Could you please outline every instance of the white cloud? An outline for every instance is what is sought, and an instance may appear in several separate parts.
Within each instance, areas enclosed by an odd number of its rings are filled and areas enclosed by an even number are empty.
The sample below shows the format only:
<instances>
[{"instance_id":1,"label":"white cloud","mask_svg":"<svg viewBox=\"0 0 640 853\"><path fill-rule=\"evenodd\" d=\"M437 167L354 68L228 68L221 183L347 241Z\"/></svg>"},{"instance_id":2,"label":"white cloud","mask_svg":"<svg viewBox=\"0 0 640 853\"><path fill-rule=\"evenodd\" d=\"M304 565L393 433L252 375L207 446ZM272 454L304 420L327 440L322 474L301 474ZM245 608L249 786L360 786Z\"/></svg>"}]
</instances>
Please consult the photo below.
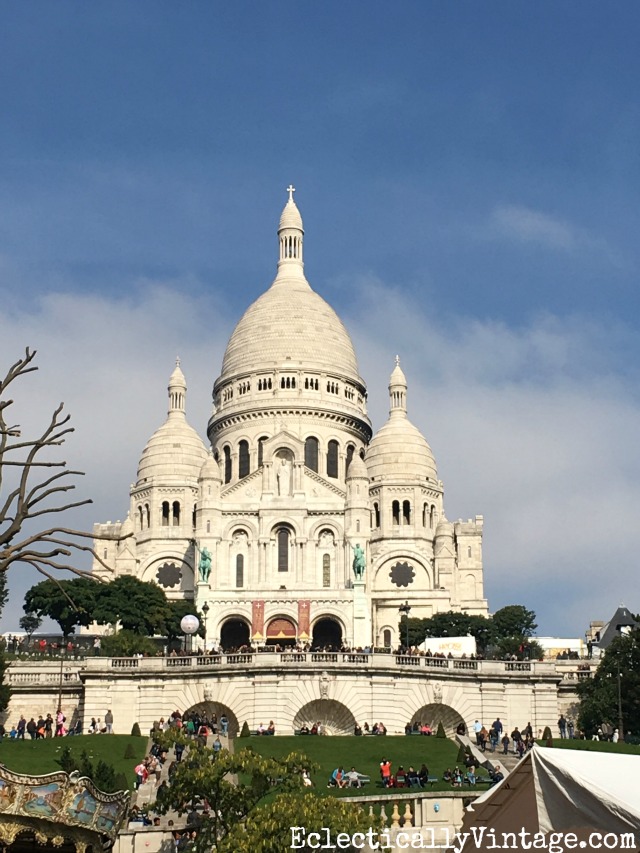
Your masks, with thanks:
<instances>
[{"instance_id":1,"label":"white cloud","mask_svg":"<svg viewBox=\"0 0 640 853\"><path fill-rule=\"evenodd\" d=\"M498 205L491 212L487 228L483 229L483 236L493 239L497 238L536 245L567 254L591 253L602 257L618 269L626 268L627 264L620 252L609 244L605 239L567 220L520 205Z\"/></svg>"},{"instance_id":2,"label":"white cloud","mask_svg":"<svg viewBox=\"0 0 640 853\"><path fill-rule=\"evenodd\" d=\"M362 374L368 382L372 419L378 428L386 418L388 376L398 349L409 383L410 416L432 445L444 484L448 517L485 515L486 588L492 608L520 601L537 610L543 633L580 633L591 618L607 618L623 597L632 610L639 608L629 592L636 588L634 530L640 510L640 403L635 392L636 377L626 377L615 354L625 345L626 330L572 319L566 323L547 315L519 329L462 316L451 318L430 316L401 292L372 280L361 281L357 313L341 312L353 333ZM166 384L176 354L180 354L189 385L187 405L190 421L204 437L211 406L211 390L234 319L226 316L216 293L196 300L182 281L140 282L126 299L53 293L23 311L5 311L0 318L3 368L29 344L38 348L40 371L16 388L16 415L25 428L34 429L63 398L77 430L65 449L70 464L87 472L78 492L94 498L95 504L77 515L78 526L124 517L141 450L151 433L163 422L166 410ZM12 605L4 611L5 630L16 626L24 592L37 578L11 575Z\"/></svg>"}]
</instances>

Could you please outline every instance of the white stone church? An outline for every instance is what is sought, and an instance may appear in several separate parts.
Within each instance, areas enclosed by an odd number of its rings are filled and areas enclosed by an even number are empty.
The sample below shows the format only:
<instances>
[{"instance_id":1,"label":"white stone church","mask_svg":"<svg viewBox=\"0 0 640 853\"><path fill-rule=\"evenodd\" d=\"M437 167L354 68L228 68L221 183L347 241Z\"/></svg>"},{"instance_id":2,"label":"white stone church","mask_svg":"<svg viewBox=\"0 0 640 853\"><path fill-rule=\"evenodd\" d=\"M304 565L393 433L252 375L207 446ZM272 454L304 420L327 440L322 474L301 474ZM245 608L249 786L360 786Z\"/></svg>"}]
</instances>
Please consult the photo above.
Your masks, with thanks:
<instances>
[{"instance_id":1,"label":"white stone church","mask_svg":"<svg viewBox=\"0 0 640 853\"><path fill-rule=\"evenodd\" d=\"M125 573L160 585L170 598L192 599L198 612L207 604L206 645L231 649L250 644L376 647L399 646L400 607L408 602L412 618L450 610L486 615L488 606L483 592L482 517L450 523L444 513L443 488L429 444L409 419L407 381L397 358L389 381L389 420L374 434L367 413L367 393L350 336L336 313L306 280L303 261L304 225L291 189L278 228L279 257L274 282L245 312L230 338L213 392L214 407L205 442L187 420L187 385L179 362L169 380L167 421L152 435L142 453L125 523L95 525L95 533L135 534L121 542L95 543L114 575L95 562L94 573L107 581Z\"/></svg>"}]
</instances>

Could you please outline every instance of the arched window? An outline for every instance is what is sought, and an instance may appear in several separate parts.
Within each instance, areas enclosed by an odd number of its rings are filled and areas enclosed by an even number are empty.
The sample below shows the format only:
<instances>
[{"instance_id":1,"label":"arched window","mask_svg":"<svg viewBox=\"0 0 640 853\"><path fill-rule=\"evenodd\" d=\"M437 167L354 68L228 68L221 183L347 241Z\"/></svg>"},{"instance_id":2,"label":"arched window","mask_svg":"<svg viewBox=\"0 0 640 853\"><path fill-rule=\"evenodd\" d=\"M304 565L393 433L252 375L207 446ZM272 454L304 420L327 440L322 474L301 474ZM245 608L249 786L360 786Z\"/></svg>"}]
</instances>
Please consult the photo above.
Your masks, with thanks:
<instances>
[{"instance_id":1,"label":"arched window","mask_svg":"<svg viewBox=\"0 0 640 853\"><path fill-rule=\"evenodd\" d=\"M230 483L232 478L232 465L231 450L229 446L224 446L224 480L225 484Z\"/></svg>"},{"instance_id":2,"label":"arched window","mask_svg":"<svg viewBox=\"0 0 640 853\"><path fill-rule=\"evenodd\" d=\"M472 551L471 546L468 546L467 551L467 557L470 558L471 558L472 555Z\"/></svg>"},{"instance_id":3,"label":"arched window","mask_svg":"<svg viewBox=\"0 0 640 853\"><path fill-rule=\"evenodd\" d=\"M430 511L430 518L429 523L430 527L433 531L434 526L435 516L435 506L432 505Z\"/></svg>"},{"instance_id":4,"label":"arched window","mask_svg":"<svg viewBox=\"0 0 640 853\"><path fill-rule=\"evenodd\" d=\"M318 473L318 467L319 445L318 439L312 436L307 438L305 442L305 466Z\"/></svg>"},{"instance_id":5,"label":"arched window","mask_svg":"<svg viewBox=\"0 0 640 853\"><path fill-rule=\"evenodd\" d=\"M150 527L151 515L150 508L149 504L145 504L146 523L146 527L148 528Z\"/></svg>"},{"instance_id":6,"label":"arched window","mask_svg":"<svg viewBox=\"0 0 640 853\"><path fill-rule=\"evenodd\" d=\"M348 444L346 450L345 473L347 473L355 451L354 445Z\"/></svg>"},{"instance_id":7,"label":"arched window","mask_svg":"<svg viewBox=\"0 0 640 853\"><path fill-rule=\"evenodd\" d=\"M356 522L356 532L360 532L360 519L357 519Z\"/></svg>"},{"instance_id":8,"label":"arched window","mask_svg":"<svg viewBox=\"0 0 640 853\"><path fill-rule=\"evenodd\" d=\"M285 528L280 528L277 533L278 566L278 572L288 572L289 568L289 542L290 536L289 531Z\"/></svg>"},{"instance_id":9,"label":"arched window","mask_svg":"<svg viewBox=\"0 0 640 853\"><path fill-rule=\"evenodd\" d=\"M192 514L192 526L195 530L196 527L197 515L197 505L194 504Z\"/></svg>"},{"instance_id":10,"label":"arched window","mask_svg":"<svg viewBox=\"0 0 640 853\"><path fill-rule=\"evenodd\" d=\"M329 554L325 554L323 557L323 587L326 588L330 587L331 583L331 563Z\"/></svg>"},{"instance_id":11,"label":"arched window","mask_svg":"<svg viewBox=\"0 0 640 853\"><path fill-rule=\"evenodd\" d=\"M400 525L400 505L398 500L394 500L392 504L392 520L394 525Z\"/></svg>"},{"instance_id":12,"label":"arched window","mask_svg":"<svg viewBox=\"0 0 640 853\"><path fill-rule=\"evenodd\" d=\"M178 501L174 501L172 507L172 522L173 526L178 526L180 523L180 504Z\"/></svg>"},{"instance_id":13,"label":"arched window","mask_svg":"<svg viewBox=\"0 0 640 853\"><path fill-rule=\"evenodd\" d=\"M339 446L337 440L330 440L328 444L327 461L327 476L333 478L338 478L338 456Z\"/></svg>"},{"instance_id":14,"label":"arched window","mask_svg":"<svg viewBox=\"0 0 640 853\"><path fill-rule=\"evenodd\" d=\"M209 533L211 532L211 521L209 520L207 520L206 525L206 532Z\"/></svg>"},{"instance_id":15,"label":"arched window","mask_svg":"<svg viewBox=\"0 0 640 853\"><path fill-rule=\"evenodd\" d=\"M390 629L385 629L383 632L383 646L387 648L391 648L391 633Z\"/></svg>"},{"instance_id":16,"label":"arched window","mask_svg":"<svg viewBox=\"0 0 640 853\"><path fill-rule=\"evenodd\" d=\"M423 504L422 517L422 526L425 527L427 526L428 512L428 504L424 503L426 504Z\"/></svg>"},{"instance_id":17,"label":"arched window","mask_svg":"<svg viewBox=\"0 0 640 853\"><path fill-rule=\"evenodd\" d=\"M244 556L239 553L236 557L236 587L241 588L244 586Z\"/></svg>"},{"instance_id":18,"label":"arched window","mask_svg":"<svg viewBox=\"0 0 640 853\"><path fill-rule=\"evenodd\" d=\"M376 529L380 527L380 508L377 502L374 505L374 526Z\"/></svg>"},{"instance_id":19,"label":"arched window","mask_svg":"<svg viewBox=\"0 0 640 853\"><path fill-rule=\"evenodd\" d=\"M267 437L263 436L258 439L258 458L257 463L258 467L262 467L263 463L263 454L264 450L263 446L265 441L267 441Z\"/></svg>"},{"instance_id":20,"label":"arched window","mask_svg":"<svg viewBox=\"0 0 640 853\"><path fill-rule=\"evenodd\" d=\"M142 530L144 526L144 517L142 505L138 506L138 517L139 529Z\"/></svg>"},{"instance_id":21,"label":"arched window","mask_svg":"<svg viewBox=\"0 0 640 853\"><path fill-rule=\"evenodd\" d=\"M240 440L238 448L239 453L238 464L238 475L240 479L246 477L250 472L250 466L249 445L246 440Z\"/></svg>"},{"instance_id":22,"label":"arched window","mask_svg":"<svg viewBox=\"0 0 640 853\"><path fill-rule=\"evenodd\" d=\"M406 500L403 503L403 523L409 525L407 524L411 524L411 505L410 501Z\"/></svg>"},{"instance_id":23,"label":"arched window","mask_svg":"<svg viewBox=\"0 0 640 853\"><path fill-rule=\"evenodd\" d=\"M162 502L162 526L169 526L170 508L169 501Z\"/></svg>"}]
</instances>

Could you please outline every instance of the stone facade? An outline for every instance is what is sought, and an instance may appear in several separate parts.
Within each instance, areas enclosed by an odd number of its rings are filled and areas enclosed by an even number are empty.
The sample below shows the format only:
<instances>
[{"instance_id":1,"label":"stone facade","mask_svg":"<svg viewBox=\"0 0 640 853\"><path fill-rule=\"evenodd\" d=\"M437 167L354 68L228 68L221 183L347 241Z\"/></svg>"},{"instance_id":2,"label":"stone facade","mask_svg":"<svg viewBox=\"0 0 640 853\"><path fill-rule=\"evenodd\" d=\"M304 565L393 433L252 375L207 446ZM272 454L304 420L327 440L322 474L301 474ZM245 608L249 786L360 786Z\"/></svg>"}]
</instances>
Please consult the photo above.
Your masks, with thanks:
<instances>
[{"instance_id":1,"label":"stone facade","mask_svg":"<svg viewBox=\"0 0 640 853\"><path fill-rule=\"evenodd\" d=\"M169 380L169 415L144 449L130 497L129 515L123 524L96 524L95 533L134 533L120 543L98 543L101 555L116 574L95 563L94 572L105 580L127 573L161 585L169 597L192 599L197 610L208 604L207 645L228 649L249 644L311 642L320 647L398 646L399 606L408 601L412 616L423 617L452 609L477 614L488 613L483 591L482 517L450 524L445 517L443 488L429 444L408 418L407 382L397 359L389 382L390 419L373 435L367 412L367 393L349 334L331 307L308 285L303 268L303 223L291 192L278 227L279 256L275 281L242 316L227 345L221 372L213 387L214 411L207 428L209 448L186 420L186 381L178 363ZM364 551L364 572L354 573L354 546Z\"/></svg>"}]
</instances>

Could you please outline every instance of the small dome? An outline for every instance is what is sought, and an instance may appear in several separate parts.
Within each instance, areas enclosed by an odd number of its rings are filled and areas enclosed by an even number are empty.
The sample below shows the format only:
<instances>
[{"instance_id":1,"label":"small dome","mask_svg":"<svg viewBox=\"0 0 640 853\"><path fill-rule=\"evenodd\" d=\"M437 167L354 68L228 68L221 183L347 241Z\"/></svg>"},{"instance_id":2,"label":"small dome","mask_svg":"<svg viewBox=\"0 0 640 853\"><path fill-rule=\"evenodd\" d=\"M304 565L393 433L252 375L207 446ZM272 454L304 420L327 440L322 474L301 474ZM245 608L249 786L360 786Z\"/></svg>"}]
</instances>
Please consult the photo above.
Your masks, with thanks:
<instances>
[{"instance_id":1,"label":"small dome","mask_svg":"<svg viewBox=\"0 0 640 853\"><path fill-rule=\"evenodd\" d=\"M171 482L189 480L196 481L207 458L207 451L203 441L198 434L187 422L185 412L187 384L177 359L175 370L171 375L168 388L169 408L167 419L163 425L152 435L142 453L138 467L137 480L139 485L142 481L157 480Z\"/></svg>"},{"instance_id":2,"label":"small dome","mask_svg":"<svg viewBox=\"0 0 640 853\"><path fill-rule=\"evenodd\" d=\"M437 472L434 457L429 445L418 429L406 418L392 417L387 422L374 436L368 448L365 459L369 477L373 480L384 478L391 478L405 482L423 481L427 479L437 481Z\"/></svg>"},{"instance_id":3,"label":"small dome","mask_svg":"<svg viewBox=\"0 0 640 853\"><path fill-rule=\"evenodd\" d=\"M201 470L207 459L207 451L203 441L195 430L182 418L170 416L164 424L152 435L144 449L139 462L137 477L138 484L144 480L190 480L197 481Z\"/></svg>"},{"instance_id":4,"label":"small dome","mask_svg":"<svg viewBox=\"0 0 640 853\"><path fill-rule=\"evenodd\" d=\"M434 458L430 446L420 432L407 418L407 382L396 355L396 363L389 382L390 412L388 421L373 438L368 448L365 459L371 480L387 478L406 483L429 480L437 481L437 472Z\"/></svg>"},{"instance_id":5,"label":"small dome","mask_svg":"<svg viewBox=\"0 0 640 853\"><path fill-rule=\"evenodd\" d=\"M207 458L200 471L200 479L214 479L221 480L220 468L211 451L209 451Z\"/></svg>"},{"instance_id":6,"label":"small dome","mask_svg":"<svg viewBox=\"0 0 640 853\"><path fill-rule=\"evenodd\" d=\"M354 478L368 478L369 474L367 466L365 462L359 454L355 454L350 462L346 477L347 480Z\"/></svg>"},{"instance_id":7,"label":"small dome","mask_svg":"<svg viewBox=\"0 0 640 853\"><path fill-rule=\"evenodd\" d=\"M186 390L187 386L185 377L181 369L180 364L180 360L181 359L177 358L175 368L170 377L169 382L169 387L175 387L182 388Z\"/></svg>"},{"instance_id":8,"label":"small dome","mask_svg":"<svg viewBox=\"0 0 640 853\"><path fill-rule=\"evenodd\" d=\"M297 229L303 232L303 224L300 212L292 197L290 198L283 210L279 223L279 231L284 229L291 228Z\"/></svg>"},{"instance_id":9,"label":"small dome","mask_svg":"<svg viewBox=\"0 0 640 853\"><path fill-rule=\"evenodd\" d=\"M443 516L437 525L435 533L436 537L443 536L453 537L454 533L454 525L450 522Z\"/></svg>"}]
</instances>

